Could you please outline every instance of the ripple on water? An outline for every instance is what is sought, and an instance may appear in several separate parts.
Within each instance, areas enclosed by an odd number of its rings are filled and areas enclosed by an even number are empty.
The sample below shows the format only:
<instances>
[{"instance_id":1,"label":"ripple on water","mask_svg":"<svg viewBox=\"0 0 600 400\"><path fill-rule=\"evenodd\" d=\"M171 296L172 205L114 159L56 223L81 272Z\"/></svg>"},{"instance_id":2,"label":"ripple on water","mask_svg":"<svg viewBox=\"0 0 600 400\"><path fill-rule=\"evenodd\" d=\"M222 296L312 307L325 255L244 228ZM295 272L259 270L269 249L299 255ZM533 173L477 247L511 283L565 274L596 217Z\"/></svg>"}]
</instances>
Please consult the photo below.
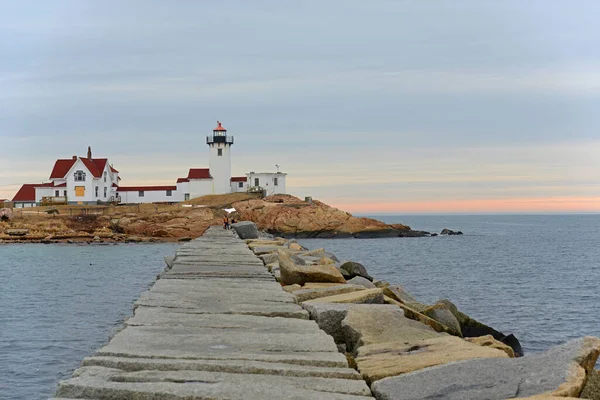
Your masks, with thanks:
<instances>
[{"instance_id":1,"label":"ripple on water","mask_svg":"<svg viewBox=\"0 0 600 400\"><path fill-rule=\"evenodd\" d=\"M100 246L31 245L0 246L0 342L0 399L43 399L51 397L59 380L68 378L84 357L90 355L107 341L122 324L123 320L131 314L132 305L142 291L147 289L164 266L163 256L172 254L177 245L173 244Z\"/></svg>"}]
</instances>

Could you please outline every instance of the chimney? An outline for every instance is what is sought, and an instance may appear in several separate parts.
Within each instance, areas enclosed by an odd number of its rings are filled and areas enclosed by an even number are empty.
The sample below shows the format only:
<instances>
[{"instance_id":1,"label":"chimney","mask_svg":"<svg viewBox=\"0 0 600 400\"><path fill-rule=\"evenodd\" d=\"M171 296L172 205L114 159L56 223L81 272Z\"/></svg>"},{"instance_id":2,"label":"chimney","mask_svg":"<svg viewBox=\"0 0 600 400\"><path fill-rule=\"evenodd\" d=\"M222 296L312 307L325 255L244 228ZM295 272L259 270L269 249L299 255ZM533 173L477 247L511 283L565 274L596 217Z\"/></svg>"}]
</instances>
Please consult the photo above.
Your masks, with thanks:
<instances>
[{"instance_id":1,"label":"chimney","mask_svg":"<svg viewBox=\"0 0 600 400\"><path fill-rule=\"evenodd\" d=\"M92 153L90 145L89 147L88 145L87 158L90 159L92 158Z\"/></svg>"},{"instance_id":2,"label":"chimney","mask_svg":"<svg viewBox=\"0 0 600 400\"><path fill-rule=\"evenodd\" d=\"M77 160L77 156L75 154L72 158L73 160Z\"/></svg>"}]
</instances>

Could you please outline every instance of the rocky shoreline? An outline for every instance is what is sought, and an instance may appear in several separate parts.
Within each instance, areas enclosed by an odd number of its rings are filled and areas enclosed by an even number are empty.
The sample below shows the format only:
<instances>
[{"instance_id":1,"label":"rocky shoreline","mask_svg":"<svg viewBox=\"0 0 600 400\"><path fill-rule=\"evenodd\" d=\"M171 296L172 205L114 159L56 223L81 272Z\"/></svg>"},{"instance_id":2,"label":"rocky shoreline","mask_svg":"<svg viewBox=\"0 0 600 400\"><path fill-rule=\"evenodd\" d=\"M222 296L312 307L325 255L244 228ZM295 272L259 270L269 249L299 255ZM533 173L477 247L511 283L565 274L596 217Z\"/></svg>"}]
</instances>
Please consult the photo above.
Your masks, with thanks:
<instances>
[{"instance_id":1,"label":"rocky shoreline","mask_svg":"<svg viewBox=\"0 0 600 400\"><path fill-rule=\"evenodd\" d=\"M256 227L249 223L242 223L235 229L252 251L262 259L265 266L281 285L284 291L291 293L321 329L333 337L339 351L345 354L350 364L362 375L377 399L494 399L523 398L548 399L581 398L598 399L599 375L593 368L600 353L600 339L591 337L578 339L536 355L524 356L519 340L511 334L506 335L460 312L450 300L442 299L433 304L422 304L400 286L371 277L364 266L350 261L342 262L339 258L323 249L308 250L294 240L281 237L260 238Z\"/></svg>"},{"instance_id":2,"label":"rocky shoreline","mask_svg":"<svg viewBox=\"0 0 600 400\"><path fill-rule=\"evenodd\" d=\"M371 218L357 217L316 200L304 201L290 195L278 195L262 198L248 194L241 193L229 195L216 195L195 199L185 204L163 205L148 204L136 206L112 207L71 206L12 210L1 208L0 231L0 244L13 243L105 243L166 242L187 241L200 236L211 226L220 225L225 214L224 209L236 209L229 217L241 221L252 221L263 231L283 238L403 238L439 236L435 233L412 229L404 224L389 224ZM463 232L443 229L439 235L459 235Z\"/></svg>"}]
</instances>

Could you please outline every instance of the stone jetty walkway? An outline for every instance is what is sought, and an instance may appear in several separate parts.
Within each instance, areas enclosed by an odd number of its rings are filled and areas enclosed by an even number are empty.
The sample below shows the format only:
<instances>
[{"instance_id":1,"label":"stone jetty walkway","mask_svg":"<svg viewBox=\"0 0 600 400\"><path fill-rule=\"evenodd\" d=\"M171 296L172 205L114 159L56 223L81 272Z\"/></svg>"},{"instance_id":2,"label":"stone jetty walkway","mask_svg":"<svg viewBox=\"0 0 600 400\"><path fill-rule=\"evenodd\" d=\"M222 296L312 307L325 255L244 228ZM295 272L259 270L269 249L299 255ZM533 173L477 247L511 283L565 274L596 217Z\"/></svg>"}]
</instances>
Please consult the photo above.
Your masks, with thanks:
<instances>
[{"instance_id":1,"label":"stone jetty walkway","mask_svg":"<svg viewBox=\"0 0 600 400\"><path fill-rule=\"evenodd\" d=\"M70 379L59 383L55 398L86 399L295 399L371 399L371 391L358 372L350 368L344 355L339 353L332 337L320 330L315 322L308 320L308 313L296 303L293 295L285 292L245 243L231 232L213 226L201 237L185 244L177 250L174 264L135 304L135 315L126 322L126 327L91 357L86 358Z\"/></svg>"}]
</instances>

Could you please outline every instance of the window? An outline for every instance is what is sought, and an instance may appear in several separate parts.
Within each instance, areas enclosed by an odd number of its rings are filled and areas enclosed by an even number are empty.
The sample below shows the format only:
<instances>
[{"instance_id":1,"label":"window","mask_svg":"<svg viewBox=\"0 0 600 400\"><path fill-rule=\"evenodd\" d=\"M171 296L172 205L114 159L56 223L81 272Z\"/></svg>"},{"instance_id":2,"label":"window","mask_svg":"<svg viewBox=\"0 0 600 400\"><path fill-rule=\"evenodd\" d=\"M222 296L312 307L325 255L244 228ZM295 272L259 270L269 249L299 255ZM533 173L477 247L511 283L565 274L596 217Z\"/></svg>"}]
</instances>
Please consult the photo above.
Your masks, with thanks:
<instances>
[{"instance_id":1,"label":"window","mask_svg":"<svg viewBox=\"0 0 600 400\"><path fill-rule=\"evenodd\" d=\"M95 188L95 197L99 197L99 188L97 185Z\"/></svg>"},{"instance_id":2,"label":"window","mask_svg":"<svg viewBox=\"0 0 600 400\"><path fill-rule=\"evenodd\" d=\"M259 186L259 178L255 178L255 182L254 186Z\"/></svg>"},{"instance_id":3,"label":"window","mask_svg":"<svg viewBox=\"0 0 600 400\"><path fill-rule=\"evenodd\" d=\"M75 186L75 196L78 197L84 197L85 195L85 186Z\"/></svg>"},{"instance_id":4,"label":"window","mask_svg":"<svg viewBox=\"0 0 600 400\"><path fill-rule=\"evenodd\" d=\"M144 191L139 191L138 194L139 197L144 197Z\"/></svg>"},{"instance_id":5,"label":"window","mask_svg":"<svg viewBox=\"0 0 600 400\"><path fill-rule=\"evenodd\" d=\"M238 186L239 188L243 188L243 182L239 182Z\"/></svg>"},{"instance_id":6,"label":"window","mask_svg":"<svg viewBox=\"0 0 600 400\"><path fill-rule=\"evenodd\" d=\"M85 181L86 175L84 171L79 170L75 172L74 176L74 180L77 181Z\"/></svg>"},{"instance_id":7,"label":"window","mask_svg":"<svg viewBox=\"0 0 600 400\"><path fill-rule=\"evenodd\" d=\"M104 172L104 182L108 181L107 180L107 172Z\"/></svg>"},{"instance_id":8,"label":"window","mask_svg":"<svg viewBox=\"0 0 600 400\"><path fill-rule=\"evenodd\" d=\"M67 190L64 190L64 197L67 197Z\"/></svg>"},{"instance_id":9,"label":"window","mask_svg":"<svg viewBox=\"0 0 600 400\"><path fill-rule=\"evenodd\" d=\"M172 190L167 190L166 192L166 196L172 196Z\"/></svg>"},{"instance_id":10,"label":"window","mask_svg":"<svg viewBox=\"0 0 600 400\"><path fill-rule=\"evenodd\" d=\"M274 179L273 177L274 186L278 186L278 179L276 176Z\"/></svg>"},{"instance_id":11,"label":"window","mask_svg":"<svg viewBox=\"0 0 600 400\"><path fill-rule=\"evenodd\" d=\"M186 201L190 199L190 195L191 194L187 193L185 194L184 195L184 200Z\"/></svg>"},{"instance_id":12,"label":"window","mask_svg":"<svg viewBox=\"0 0 600 400\"><path fill-rule=\"evenodd\" d=\"M221 156L223 155L222 150L223 149L219 149L217 150L218 154L216 155Z\"/></svg>"},{"instance_id":13,"label":"window","mask_svg":"<svg viewBox=\"0 0 600 400\"><path fill-rule=\"evenodd\" d=\"M59 190L55 190L55 197L59 197Z\"/></svg>"},{"instance_id":14,"label":"window","mask_svg":"<svg viewBox=\"0 0 600 400\"><path fill-rule=\"evenodd\" d=\"M107 187L104 187L104 198L108 197L107 196Z\"/></svg>"}]
</instances>

